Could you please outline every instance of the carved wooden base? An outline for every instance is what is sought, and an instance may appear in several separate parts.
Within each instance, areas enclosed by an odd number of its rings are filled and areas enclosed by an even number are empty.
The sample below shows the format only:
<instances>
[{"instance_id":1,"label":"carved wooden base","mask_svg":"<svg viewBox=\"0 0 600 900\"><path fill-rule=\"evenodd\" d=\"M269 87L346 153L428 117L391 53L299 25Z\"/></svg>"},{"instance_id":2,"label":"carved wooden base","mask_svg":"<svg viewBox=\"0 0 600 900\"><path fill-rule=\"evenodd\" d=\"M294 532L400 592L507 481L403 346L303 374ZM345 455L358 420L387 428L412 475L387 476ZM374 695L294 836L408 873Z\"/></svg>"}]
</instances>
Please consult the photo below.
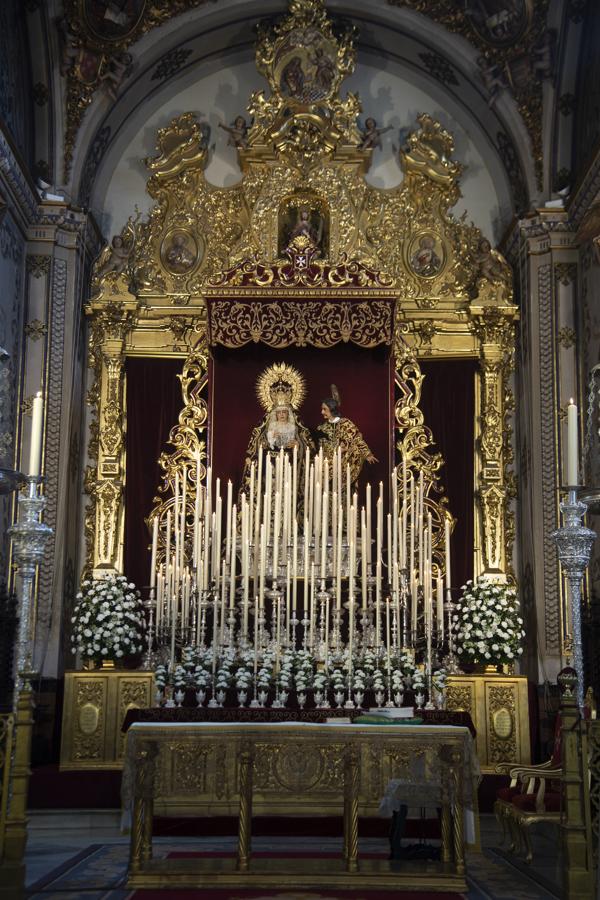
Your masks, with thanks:
<instances>
[{"instance_id":1,"label":"carved wooden base","mask_svg":"<svg viewBox=\"0 0 600 900\"><path fill-rule=\"evenodd\" d=\"M91 671L73 671L65 673L65 690L62 725L60 768L64 770L84 770L117 769L122 768L125 737L120 728L128 710L151 706L153 701L153 673L145 671L104 669Z\"/></svg>"},{"instance_id":2,"label":"carved wooden base","mask_svg":"<svg viewBox=\"0 0 600 900\"><path fill-rule=\"evenodd\" d=\"M525 676L486 674L454 675L448 676L447 697L447 709L452 710L463 710L469 712L477 733L476 740L477 754L483 773L494 772L497 764L503 762L513 762L517 764L531 764L531 755L527 680Z\"/></svg>"}]
</instances>

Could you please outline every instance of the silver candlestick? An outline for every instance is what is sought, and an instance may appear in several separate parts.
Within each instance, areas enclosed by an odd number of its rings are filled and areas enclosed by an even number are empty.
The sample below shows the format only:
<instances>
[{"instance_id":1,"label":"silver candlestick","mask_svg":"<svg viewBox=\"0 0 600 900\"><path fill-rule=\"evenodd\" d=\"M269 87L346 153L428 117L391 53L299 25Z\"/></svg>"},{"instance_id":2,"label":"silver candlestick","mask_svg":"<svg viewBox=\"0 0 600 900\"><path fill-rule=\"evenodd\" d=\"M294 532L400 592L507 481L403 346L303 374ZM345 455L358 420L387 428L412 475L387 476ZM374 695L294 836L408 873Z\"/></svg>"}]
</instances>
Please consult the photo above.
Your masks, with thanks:
<instances>
[{"instance_id":1,"label":"silver candlestick","mask_svg":"<svg viewBox=\"0 0 600 900\"><path fill-rule=\"evenodd\" d=\"M33 675L31 620L34 597L34 587L36 568L42 560L46 543L52 532L51 528L39 520L47 500L38 494L38 486L42 481L41 476L27 476L25 481L29 486L27 495L20 496L18 501L19 521L7 530L12 538L14 563L20 578L20 589L18 593L18 607L19 625L16 670L17 676L16 685L19 690Z\"/></svg>"},{"instance_id":2,"label":"silver candlestick","mask_svg":"<svg viewBox=\"0 0 600 900\"><path fill-rule=\"evenodd\" d=\"M587 509L586 504L578 501L576 488L568 488L568 500L560 504L564 523L562 527L554 531L551 535L557 546L559 559L568 579L570 587L573 640L573 665L578 674L577 691L577 701L579 708L583 709L585 683L583 657L581 616L581 581L589 563L592 547L596 537L595 532L581 524L581 520Z\"/></svg>"}]
</instances>

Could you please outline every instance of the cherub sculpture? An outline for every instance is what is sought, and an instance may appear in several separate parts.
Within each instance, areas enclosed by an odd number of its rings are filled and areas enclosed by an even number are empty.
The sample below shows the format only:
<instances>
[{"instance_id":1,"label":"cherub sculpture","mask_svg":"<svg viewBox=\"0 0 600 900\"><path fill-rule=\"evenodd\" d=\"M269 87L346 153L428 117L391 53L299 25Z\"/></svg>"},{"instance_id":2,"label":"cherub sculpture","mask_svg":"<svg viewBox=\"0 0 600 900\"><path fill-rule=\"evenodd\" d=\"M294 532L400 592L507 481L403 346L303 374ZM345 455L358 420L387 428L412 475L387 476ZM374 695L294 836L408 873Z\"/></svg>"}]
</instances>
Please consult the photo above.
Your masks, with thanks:
<instances>
[{"instance_id":1,"label":"cherub sculpture","mask_svg":"<svg viewBox=\"0 0 600 900\"><path fill-rule=\"evenodd\" d=\"M248 127L245 118L239 114L230 127L222 123L218 125L229 134L228 145L243 149L247 149L248 143L247 137L248 131Z\"/></svg>"},{"instance_id":2,"label":"cherub sculpture","mask_svg":"<svg viewBox=\"0 0 600 900\"><path fill-rule=\"evenodd\" d=\"M117 276L124 274L134 250L136 234L135 226L141 214L137 211L135 219L130 218L120 234L114 236L110 244L105 246L96 265L96 278L103 279L112 272Z\"/></svg>"},{"instance_id":3,"label":"cherub sculpture","mask_svg":"<svg viewBox=\"0 0 600 900\"><path fill-rule=\"evenodd\" d=\"M479 242L477 250L476 259L478 266L478 277L493 282L510 282L510 271L507 263L497 251L493 250L490 243L486 238L482 238Z\"/></svg>"},{"instance_id":4,"label":"cherub sculpture","mask_svg":"<svg viewBox=\"0 0 600 900\"><path fill-rule=\"evenodd\" d=\"M377 124L375 119L370 117L365 120L365 128L361 135L360 149L374 149L381 146L381 135L391 130L391 126L383 128L377 128Z\"/></svg>"}]
</instances>

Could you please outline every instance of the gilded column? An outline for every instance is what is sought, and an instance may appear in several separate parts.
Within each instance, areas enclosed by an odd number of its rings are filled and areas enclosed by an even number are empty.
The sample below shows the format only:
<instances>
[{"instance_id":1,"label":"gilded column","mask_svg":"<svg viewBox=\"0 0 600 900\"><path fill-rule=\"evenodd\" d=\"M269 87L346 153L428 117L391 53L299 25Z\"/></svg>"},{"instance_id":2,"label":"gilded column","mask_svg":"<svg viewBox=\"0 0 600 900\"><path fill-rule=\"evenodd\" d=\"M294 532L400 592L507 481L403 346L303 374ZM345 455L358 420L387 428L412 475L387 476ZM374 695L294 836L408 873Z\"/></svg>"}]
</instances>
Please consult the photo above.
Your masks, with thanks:
<instances>
[{"instance_id":1,"label":"gilded column","mask_svg":"<svg viewBox=\"0 0 600 900\"><path fill-rule=\"evenodd\" d=\"M122 571L124 511L123 497L125 457L124 450L125 417L124 402L124 371L125 341L132 324L132 317L124 308L123 304L116 303L109 306L94 319L91 344L92 360L96 369L96 393L93 398L97 404L97 438L93 436L90 456L97 454L95 472L88 471L87 485L94 501L95 526L92 530L93 538L93 571L96 575L110 571Z\"/></svg>"},{"instance_id":2,"label":"gilded column","mask_svg":"<svg viewBox=\"0 0 600 900\"><path fill-rule=\"evenodd\" d=\"M481 547L481 569L483 573L498 576L506 575L511 563L511 546L508 537L512 537L512 518L508 508L510 488L507 465L511 460L510 434L506 420L511 398L508 381L512 367L511 349L514 339L513 321L516 315L516 306L499 307L483 304L478 306L472 306L473 328L480 341L480 393L479 402L481 425L479 476L477 490L480 517L479 528Z\"/></svg>"}]
</instances>

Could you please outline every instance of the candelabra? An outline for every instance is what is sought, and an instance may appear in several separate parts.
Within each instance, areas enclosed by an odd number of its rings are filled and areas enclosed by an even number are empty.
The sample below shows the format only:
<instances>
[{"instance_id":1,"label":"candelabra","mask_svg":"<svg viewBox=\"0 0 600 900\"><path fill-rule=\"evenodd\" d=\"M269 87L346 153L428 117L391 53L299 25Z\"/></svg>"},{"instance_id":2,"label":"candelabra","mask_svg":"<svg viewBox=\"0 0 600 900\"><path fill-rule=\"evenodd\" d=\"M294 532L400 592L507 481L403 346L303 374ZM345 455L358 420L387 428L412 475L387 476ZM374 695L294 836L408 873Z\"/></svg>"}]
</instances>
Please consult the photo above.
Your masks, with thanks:
<instances>
[{"instance_id":1,"label":"candelabra","mask_svg":"<svg viewBox=\"0 0 600 900\"><path fill-rule=\"evenodd\" d=\"M16 670L17 674L17 689L32 678L33 671L31 621L34 593L34 584L36 569L42 559L46 543L53 529L39 520L47 502L43 496L38 495L38 486L42 481L41 476L27 476L25 482L29 485L28 494L19 497L18 505L20 514L18 522L9 529L13 545L13 556L20 579L20 590L18 594L18 604L19 626Z\"/></svg>"},{"instance_id":2,"label":"candelabra","mask_svg":"<svg viewBox=\"0 0 600 900\"><path fill-rule=\"evenodd\" d=\"M569 581L571 601L573 652L573 664L578 674L577 691L577 703L581 710L584 704L584 671L581 622L581 581L589 563L592 547L596 536L594 531L582 525L581 520L587 509L586 504L577 500L577 490L569 488L566 502L559 504L565 521L563 526L555 531L551 535L557 546L559 559Z\"/></svg>"}]
</instances>

